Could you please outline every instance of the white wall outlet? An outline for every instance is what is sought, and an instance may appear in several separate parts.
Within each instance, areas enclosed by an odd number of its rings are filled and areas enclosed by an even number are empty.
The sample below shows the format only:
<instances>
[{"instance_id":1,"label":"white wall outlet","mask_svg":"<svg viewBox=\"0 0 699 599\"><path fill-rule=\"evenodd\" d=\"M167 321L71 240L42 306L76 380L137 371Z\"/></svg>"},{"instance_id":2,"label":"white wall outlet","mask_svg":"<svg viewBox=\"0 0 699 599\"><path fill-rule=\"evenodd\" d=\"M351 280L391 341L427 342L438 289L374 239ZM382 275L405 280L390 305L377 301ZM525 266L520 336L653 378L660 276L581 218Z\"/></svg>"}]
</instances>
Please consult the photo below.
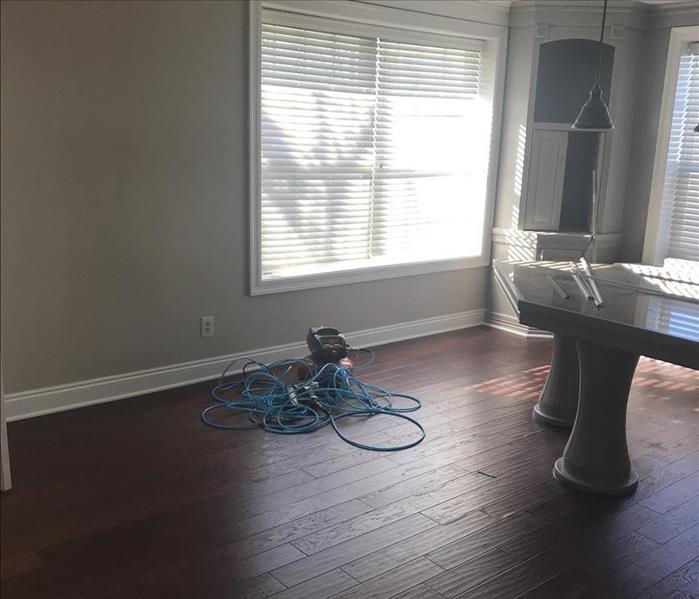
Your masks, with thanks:
<instances>
[{"instance_id":1,"label":"white wall outlet","mask_svg":"<svg viewBox=\"0 0 699 599\"><path fill-rule=\"evenodd\" d=\"M202 338L213 337L215 333L214 330L214 324L215 324L213 315L209 315L207 316L202 316L200 319L200 333Z\"/></svg>"}]
</instances>

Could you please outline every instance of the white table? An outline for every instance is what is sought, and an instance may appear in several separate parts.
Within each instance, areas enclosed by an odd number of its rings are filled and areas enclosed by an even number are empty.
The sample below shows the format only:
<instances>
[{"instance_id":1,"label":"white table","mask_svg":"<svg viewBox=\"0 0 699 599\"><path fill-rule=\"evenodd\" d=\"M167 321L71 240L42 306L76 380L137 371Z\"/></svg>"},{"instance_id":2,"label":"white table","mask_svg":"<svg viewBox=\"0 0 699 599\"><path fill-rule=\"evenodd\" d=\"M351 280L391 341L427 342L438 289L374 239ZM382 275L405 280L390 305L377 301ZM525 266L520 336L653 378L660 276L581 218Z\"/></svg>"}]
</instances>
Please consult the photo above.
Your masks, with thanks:
<instances>
[{"instance_id":1,"label":"white table","mask_svg":"<svg viewBox=\"0 0 699 599\"><path fill-rule=\"evenodd\" d=\"M537 420L557 426L573 426L563 454L554 464L554 476L563 483L584 491L600 494L625 494L636 490L638 478L630 462L626 440L626 409L630 387L639 356L644 355L699 370L699 273L628 264L596 265L592 266L592 278L604 303L599 307L582 294L566 263L544 262L493 262L496 280L518 314L520 323L554 332L554 350L551 369L534 412Z\"/></svg>"}]
</instances>

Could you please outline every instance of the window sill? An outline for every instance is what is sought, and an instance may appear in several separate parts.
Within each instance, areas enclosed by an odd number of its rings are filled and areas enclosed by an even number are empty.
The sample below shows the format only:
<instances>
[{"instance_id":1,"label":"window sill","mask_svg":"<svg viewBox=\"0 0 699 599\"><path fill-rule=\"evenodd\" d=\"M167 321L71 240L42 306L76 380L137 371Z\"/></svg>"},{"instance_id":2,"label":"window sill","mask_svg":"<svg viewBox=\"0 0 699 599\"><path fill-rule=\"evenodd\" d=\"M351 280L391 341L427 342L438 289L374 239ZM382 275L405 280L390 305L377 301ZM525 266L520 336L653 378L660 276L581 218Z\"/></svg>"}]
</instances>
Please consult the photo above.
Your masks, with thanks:
<instances>
[{"instance_id":1,"label":"window sill","mask_svg":"<svg viewBox=\"0 0 699 599\"><path fill-rule=\"evenodd\" d=\"M325 273L270 279L261 281L253 277L251 288L251 295L253 296L358 283L410 276L467 269L488 266L489 262L487 258L483 256L468 257L394 265L382 265Z\"/></svg>"}]
</instances>

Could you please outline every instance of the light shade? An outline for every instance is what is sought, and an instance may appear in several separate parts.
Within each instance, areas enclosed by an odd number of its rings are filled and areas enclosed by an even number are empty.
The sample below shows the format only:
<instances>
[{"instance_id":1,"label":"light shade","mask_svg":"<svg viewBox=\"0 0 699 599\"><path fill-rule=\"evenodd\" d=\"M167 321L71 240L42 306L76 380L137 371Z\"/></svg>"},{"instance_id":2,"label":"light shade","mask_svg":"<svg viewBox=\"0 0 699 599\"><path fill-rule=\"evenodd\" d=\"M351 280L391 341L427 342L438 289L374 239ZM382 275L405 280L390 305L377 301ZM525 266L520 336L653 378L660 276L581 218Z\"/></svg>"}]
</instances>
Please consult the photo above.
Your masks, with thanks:
<instances>
[{"instance_id":1,"label":"light shade","mask_svg":"<svg viewBox=\"0 0 699 599\"><path fill-rule=\"evenodd\" d=\"M602 97L602 89L596 84L590 91L588 99L581 109L573 125L573 129L588 130L609 130L614 128L608 108Z\"/></svg>"}]
</instances>

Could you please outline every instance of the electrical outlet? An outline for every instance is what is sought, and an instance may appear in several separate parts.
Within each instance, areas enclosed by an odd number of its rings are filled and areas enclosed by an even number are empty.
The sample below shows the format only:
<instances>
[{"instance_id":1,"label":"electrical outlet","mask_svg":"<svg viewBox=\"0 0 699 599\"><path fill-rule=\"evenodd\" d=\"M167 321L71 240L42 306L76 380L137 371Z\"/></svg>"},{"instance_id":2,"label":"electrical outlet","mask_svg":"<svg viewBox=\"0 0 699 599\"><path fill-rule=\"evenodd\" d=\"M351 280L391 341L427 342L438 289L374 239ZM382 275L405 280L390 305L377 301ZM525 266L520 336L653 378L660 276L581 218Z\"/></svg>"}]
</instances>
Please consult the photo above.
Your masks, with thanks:
<instances>
[{"instance_id":1,"label":"electrical outlet","mask_svg":"<svg viewBox=\"0 0 699 599\"><path fill-rule=\"evenodd\" d=\"M200 333L202 338L210 337L214 337L214 315L209 315L207 316L202 316L200 319Z\"/></svg>"},{"instance_id":2,"label":"electrical outlet","mask_svg":"<svg viewBox=\"0 0 699 599\"><path fill-rule=\"evenodd\" d=\"M613 39L621 39L623 36L623 29L621 26L617 25L612 25L610 29L610 38Z\"/></svg>"}]
</instances>

